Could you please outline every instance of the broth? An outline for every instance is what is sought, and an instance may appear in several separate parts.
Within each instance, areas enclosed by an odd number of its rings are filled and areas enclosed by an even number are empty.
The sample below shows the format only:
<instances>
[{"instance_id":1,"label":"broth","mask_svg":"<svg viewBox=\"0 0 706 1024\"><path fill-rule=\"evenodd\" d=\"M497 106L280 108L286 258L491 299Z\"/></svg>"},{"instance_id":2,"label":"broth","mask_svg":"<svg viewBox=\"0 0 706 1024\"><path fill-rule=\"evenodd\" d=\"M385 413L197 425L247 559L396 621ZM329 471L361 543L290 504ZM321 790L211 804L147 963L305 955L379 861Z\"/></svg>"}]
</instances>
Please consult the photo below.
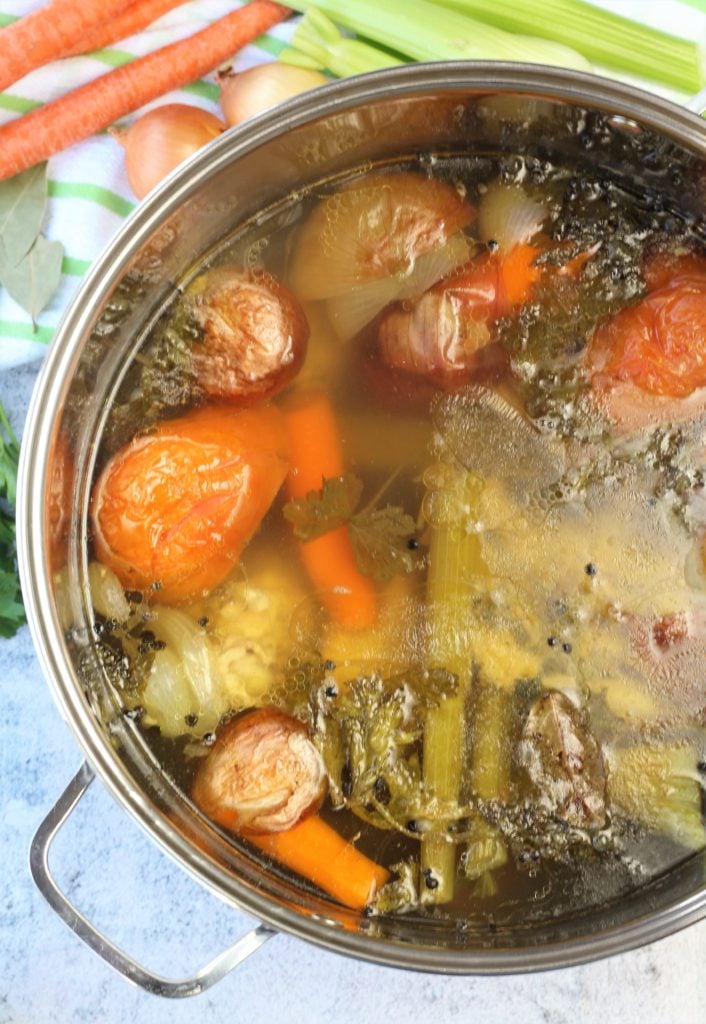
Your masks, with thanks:
<instances>
[{"instance_id":1,"label":"broth","mask_svg":"<svg viewBox=\"0 0 706 1024\"><path fill-rule=\"evenodd\" d=\"M631 194L610 177L504 152L472 158L438 154L350 175L251 221L189 278L182 295L149 334L105 422L93 499L93 555L109 569L91 568L98 650L107 676L166 771L190 795L226 732L257 708L269 708L303 724L327 771L328 793L315 815L392 875L367 902L367 914L409 913L512 925L577 912L634 889L706 844L702 808L706 699L702 673L706 642L702 441L706 404L698 331L706 320L706 257L686 222L649 195ZM218 552L226 570L203 586L207 555L196 526L193 577L148 576L116 544L129 519L127 552L138 552L140 519L174 497L162 478L138 514L129 505L148 478L115 478L141 445L165 443L212 406L230 438L257 433L276 467L252 528ZM288 378L259 394L209 394L195 367L212 357L211 332L242 325L220 285L236 278L290 288L308 323L309 341ZM289 425L315 394L332 411L343 465L303 489L260 410L279 409ZM304 551L342 531L356 566L341 580ZM319 433L305 445L307 471L316 474ZM240 824L245 839L262 834ZM170 558L171 533L159 555ZM189 462L197 476L210 465ZM125 594L115 596L115 572Z\"/></svg>"}]
</instances>

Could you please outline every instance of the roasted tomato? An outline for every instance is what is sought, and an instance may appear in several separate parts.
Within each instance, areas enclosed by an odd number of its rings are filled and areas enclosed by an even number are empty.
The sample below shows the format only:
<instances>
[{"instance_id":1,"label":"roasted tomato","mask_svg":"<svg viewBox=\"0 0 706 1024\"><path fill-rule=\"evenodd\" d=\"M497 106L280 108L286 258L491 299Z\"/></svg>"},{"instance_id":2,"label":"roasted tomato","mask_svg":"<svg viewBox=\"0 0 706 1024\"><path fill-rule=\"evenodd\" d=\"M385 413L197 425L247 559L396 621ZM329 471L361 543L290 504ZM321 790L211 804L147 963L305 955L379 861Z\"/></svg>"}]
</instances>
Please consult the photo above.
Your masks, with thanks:
<instances>
[{"instance_id":1,"label":"roasted tomato","mask_svg":"<svg viewBox=\"0 0 706 1024\"><path fill-rule=\"evenodd\" d=\"M204 333L203 341L194 345L192 359L199 383L208 395L241 404L248 404L279 392L298 372L304 360L309 329L304 312L293 294L273 276L225 269L209 272L199 283L193 298L194 314Z\"/></svg>"},{"instance_id":2,"label":"roasted tomato","mask_svg":"<svg viewBox=\"0 0 706 1024\"><path fill-rule=\"evenodd\" d=\"M609 382L629 382L650 395L683 399L699 388L706 386L706 277L679 277L632 306L619 312L595 331L589 346L589 356L592 372L597 372Z\"/></svg>"},{"instance_id":3,"label":"roasted tomato","mask_svg":"<svg viewBox=\"0 0 706 1024\"><path fill-rule=\"evenodd\" d=\"M192 789L192 797L203 812L225 828L240 833L269 833L287 830L320 807L327 789L327 777L323 761L301 722L276 710L259 708L223 726L212 749L199 766Z\"/></svg>"},{"instance_id":4,"label":"roasted tomato","mask_svg":"<svg viewBox=\"0 0 706 1024\"><path fill-rule=\"evenodd\" d=\"M390 368L428 377L442 385L452 385L466 379L481 367L487 368L498 355L491 327L497 319L508 314L530 297L532 286L541 273L532 263L540 250L529 245L516 245L508 254L484 254L440 282L414 302L397 303L381 319L377 332L380 361Z\"/></svg>"},{"instance_id":5,"label":"roasted tomato","mask_svg":"<svg viewBox=\"0 0 706 1024\"><path fill-rule=\"evenodd\" d=\"M228 574L267 511L287 474L287 441L281 414L273 406L239 410L228 406L208 406L159 424L151 434L138 437L111 458L95 485L90 506L96 556L114 571L128 589L155 588L155 597L167 601L180 601L214 587Z\"/></svg>"}]
</instances>

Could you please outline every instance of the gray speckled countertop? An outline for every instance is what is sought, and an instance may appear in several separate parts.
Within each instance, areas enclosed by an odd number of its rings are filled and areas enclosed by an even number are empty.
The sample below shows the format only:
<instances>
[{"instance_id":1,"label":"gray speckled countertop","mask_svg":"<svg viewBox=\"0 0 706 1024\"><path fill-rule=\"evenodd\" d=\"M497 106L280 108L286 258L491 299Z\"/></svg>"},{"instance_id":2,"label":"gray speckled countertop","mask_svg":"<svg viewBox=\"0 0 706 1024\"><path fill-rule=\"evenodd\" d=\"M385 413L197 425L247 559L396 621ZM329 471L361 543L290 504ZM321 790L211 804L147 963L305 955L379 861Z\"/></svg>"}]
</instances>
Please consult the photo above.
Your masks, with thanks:
<instances>
[{"instance_id":1,"label":"gray speckled countertop","mask_svg":"<svg viewBox=\"0 0 706 1024\"><path fill-rule=\"evenodd\" d=\"M605 1024L606 1020L629 1024L702 1024L706 1019L706 921L651 946L587 966L527 976L501 978L432 976L373 966L331 954L287 936L277 936L216 987L197 998L180 1002L166 1001L134 989L86 949L43 902L28 873L28 850L33 832L81 763L81 753L52 703L25 626L13 640L0 640L1 725L0 743L0 1024L69 1024L149 1020L151 1024L222 1021L259 1023L306 1020L307 1024L354 1021L369 1024L395 1021L407 1016L437 1024L461 1019L496 1024L510 1020L530 1024ZM164 855L96 782L58 837L51 862L57 877L85 914L124 948L161 973L177 977L201 966L253 924L247 917L210 896ZM27 366L0 375L0 396L18 430L21 426L37 367Z\"/></svg>"}]
</instances>

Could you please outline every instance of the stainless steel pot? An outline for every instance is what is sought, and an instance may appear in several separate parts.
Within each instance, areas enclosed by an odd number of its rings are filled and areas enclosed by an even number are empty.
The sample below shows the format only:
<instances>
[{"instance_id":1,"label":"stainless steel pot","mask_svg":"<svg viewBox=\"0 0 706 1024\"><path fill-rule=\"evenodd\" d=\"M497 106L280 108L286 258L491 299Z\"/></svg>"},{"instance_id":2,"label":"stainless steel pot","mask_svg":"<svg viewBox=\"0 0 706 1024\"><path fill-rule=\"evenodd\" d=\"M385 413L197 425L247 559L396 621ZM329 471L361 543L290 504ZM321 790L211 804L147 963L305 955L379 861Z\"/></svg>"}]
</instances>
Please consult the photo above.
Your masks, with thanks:
<instances>
[{"instance_id":1,"label":"stainless steel pot","mask_svg":"<svg viewBox=\"0 0 706 1024\"><path fill-rule=\"evenodd\" d=\"M276 868L268 868L206 821L162 771L105 682L91 646L91 616L86 583L86 516L96 445L107 406L144 331L166 307L191 269L238 225L291 195L357 167L405 158L429 161L437 153L479 156L489 150L524 154L529 170L535 155L580 161L611 174L638 194L644 189L686 214L706 238L702 193L706 167L706 127L697 116L652 95L593 76L525 65L453 63L398 68L335 84L299 98L216 140L182 167L138 207L90 271L63 320L37 383L25 431L18 495L18 543L23 591L35 646L58 706L88 759L37 833L31 853L32 874L44 895L74 931L122 973L149 990L172 996L194 994L212 984L279 929L331 949L388 965L454 973L530 971L588 961L658 939L706 915L706 854L693 855L631 894L577 914L491 932L475 926L460 930L452 920L363 920ZM264 923L193 978L174 983L147 972L105 939L73 908L51 879L47 858L51 840L96 772L120 803L173 858L222 899L255 915ZM70 516L68 566L74 627L65 635L50 566L50 532L56 514ZM75 441L65 502L56 496L62 432L69 429ZM130 306L121 298L127 282L136 283L140 301Z\"/></svg>"}]
</instances>

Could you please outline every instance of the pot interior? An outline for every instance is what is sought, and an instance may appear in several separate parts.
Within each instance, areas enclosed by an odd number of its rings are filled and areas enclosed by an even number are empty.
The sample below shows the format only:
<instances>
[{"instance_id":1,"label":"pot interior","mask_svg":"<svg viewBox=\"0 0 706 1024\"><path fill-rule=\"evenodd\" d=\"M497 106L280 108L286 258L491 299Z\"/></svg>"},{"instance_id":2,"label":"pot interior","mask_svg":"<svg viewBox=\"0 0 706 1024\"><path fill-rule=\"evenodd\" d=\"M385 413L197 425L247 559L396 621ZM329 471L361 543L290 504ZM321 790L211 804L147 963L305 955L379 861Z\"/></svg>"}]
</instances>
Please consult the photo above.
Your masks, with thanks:
<instances>
[{"instance_id":1,"label":"pot interior","mask_svg":"<svg viewBox=\"0 0 706 1024\"><path fill-rule=\"evenodd\" d=\"M215 142L163 185L137 212L96 266L67 317L48 360L29 435L34 450L26 470L29 538L25 572L32 578L33 624L61 706L89 758L117 797L168 851L218 894L281 927L319 943L386 963L450 971L531 969L588 959L663 935L704 913L705 853L676 855L636 885L608 874L590 903L547 913L540 901L523 914L449 912L359 917L203 818L157 755L114 684L97 647L99 632L89 598L90 497L109 409L149 337L199 271L245 233L297 214L301 202L362 171L397 165L427 173L436 166L496 160L509 182L539 182L547 163L584 169L588 179L605 178L661 219L676 218L706 243L704 136L693 118L669 105L589 77L499 66L480 71L453 65L445 68L417 68L330 87L315 99L301 99ZM59 555L51 548L58 521L70 541ZM44 514L31 511L31 500L39 497Z\"/></svg>"}]
</instances>

